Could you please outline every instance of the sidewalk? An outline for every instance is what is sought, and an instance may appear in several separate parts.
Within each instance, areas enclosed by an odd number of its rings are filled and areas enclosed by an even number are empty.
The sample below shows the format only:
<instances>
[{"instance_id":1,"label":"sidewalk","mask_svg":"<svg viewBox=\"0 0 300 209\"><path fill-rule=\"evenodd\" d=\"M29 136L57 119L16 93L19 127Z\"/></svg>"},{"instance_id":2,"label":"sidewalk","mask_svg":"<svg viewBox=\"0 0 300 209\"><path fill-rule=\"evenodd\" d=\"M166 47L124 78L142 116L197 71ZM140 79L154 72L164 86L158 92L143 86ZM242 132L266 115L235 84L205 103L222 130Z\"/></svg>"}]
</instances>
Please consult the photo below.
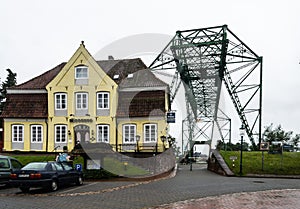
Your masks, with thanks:
<instances>
[{"instance_id":1,"label":"sidewalk","mask_svg":"<svg viewBox=\"0 0 300 209\"><path fill-rule=\"evenodd\" d=\"M150 209L245 209L265 209L269 208L276 209L300 209L300 190L290 189L288 190L275 190L254 192L229 194L225 195L190 200L173 203L152 208Z\"/></svg>"}]
</instances>

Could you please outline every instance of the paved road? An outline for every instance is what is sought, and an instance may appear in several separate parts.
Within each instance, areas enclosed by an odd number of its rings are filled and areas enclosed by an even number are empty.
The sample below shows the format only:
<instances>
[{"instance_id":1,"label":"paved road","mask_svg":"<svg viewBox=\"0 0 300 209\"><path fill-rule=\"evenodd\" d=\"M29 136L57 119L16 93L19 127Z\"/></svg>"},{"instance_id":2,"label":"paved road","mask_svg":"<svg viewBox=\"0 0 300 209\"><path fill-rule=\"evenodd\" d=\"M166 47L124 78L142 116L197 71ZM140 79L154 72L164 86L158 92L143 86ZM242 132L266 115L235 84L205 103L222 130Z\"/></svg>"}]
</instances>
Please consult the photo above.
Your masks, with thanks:
<instances>
[{"instance_id":1,"label":"paved road","mask_svg":"<svg viewBox=\"0 0 300 209\"><path fill-rule=\"evenodd\" d=\"M250 196L255 194L258 198L263 197L258 191L268 191L268 193L275 192L273 196L268 196L273 200L280 199L278 194L293 194L298 200L300 196L300 179L294 179L249 178L223 177L207 171L203 165L193 165L193 171L189 171L189 166L182 165L178 167L177 173L174 177L151 181L139 181L135 182L131 181L99 182L85 182L84 186L63 188L56 192L48 193L42 190L33 190L28 194L21 193L18 189L12 188L4 188L0 189L0 208L12 208L16 209L20 208L24 209L41 208L103 208L107 209L112 208L132 209L137 208L184 208L183 205L189 206L188 208L223 208L221 204L230 205L229 204L238 205L232 201L251 200ZM212 207L204 205L205 201L210 201L210 203L217 203ZM199 198L205 198L197 202ZM280 201L285 202L284 197ZM222 204L221 200L225 200ZM217 207L218 203L220 207ZM257 209L258 207L252 207Z\"/></svg>"}]
</instances>

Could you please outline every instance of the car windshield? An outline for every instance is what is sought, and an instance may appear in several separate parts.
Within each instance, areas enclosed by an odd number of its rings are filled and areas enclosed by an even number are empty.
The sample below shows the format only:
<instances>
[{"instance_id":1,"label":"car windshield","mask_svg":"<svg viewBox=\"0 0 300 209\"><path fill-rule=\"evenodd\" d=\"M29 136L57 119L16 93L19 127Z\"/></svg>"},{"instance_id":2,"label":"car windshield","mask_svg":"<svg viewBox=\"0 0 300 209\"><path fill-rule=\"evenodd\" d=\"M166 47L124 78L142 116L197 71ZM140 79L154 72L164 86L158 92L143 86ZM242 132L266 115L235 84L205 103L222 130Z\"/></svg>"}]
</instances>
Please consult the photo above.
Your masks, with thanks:
<instances>
[{"instance_id":1,"label":"car windshield","mask_svg":"<svg viewBox=\"0 0 300 209\"><path fill-rule=\"evenodd\" d=\"M8 159L4 158L0 158L0 168L9 168L9 164Z\"/></svg>"},{"instance_id":2,"label":"car windshield","mask_svg":"<svg viewBox=\"0 0 300 209\"><path fill-rule=\"evenodd\" d=\"M38 162L34 163L30 163L23 167L22 170L45 170L46 168L47 163L45 162Z\"/></svg>"}]
</instances>

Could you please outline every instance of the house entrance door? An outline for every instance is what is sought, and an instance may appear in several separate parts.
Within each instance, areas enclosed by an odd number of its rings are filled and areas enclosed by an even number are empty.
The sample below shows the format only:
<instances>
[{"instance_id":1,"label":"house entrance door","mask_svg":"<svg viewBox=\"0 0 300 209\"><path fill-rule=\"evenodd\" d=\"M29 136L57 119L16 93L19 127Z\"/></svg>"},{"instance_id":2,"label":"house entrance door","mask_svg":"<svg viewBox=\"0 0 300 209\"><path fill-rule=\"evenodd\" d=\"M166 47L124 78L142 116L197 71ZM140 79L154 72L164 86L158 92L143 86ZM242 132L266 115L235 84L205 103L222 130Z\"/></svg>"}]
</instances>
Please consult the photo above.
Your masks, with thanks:
<instances>
[{"instance_id":1,"label":"house entrance door","mask_svg":"<svg viewBox=\"0 0 300 209\"><path fill-rule=\"evenodd\" d=\"M90 127L85 125L78 125L74 127L75 137L75 144L82 143L88 143L90 140Z\"/></svg>"}]
</instances>

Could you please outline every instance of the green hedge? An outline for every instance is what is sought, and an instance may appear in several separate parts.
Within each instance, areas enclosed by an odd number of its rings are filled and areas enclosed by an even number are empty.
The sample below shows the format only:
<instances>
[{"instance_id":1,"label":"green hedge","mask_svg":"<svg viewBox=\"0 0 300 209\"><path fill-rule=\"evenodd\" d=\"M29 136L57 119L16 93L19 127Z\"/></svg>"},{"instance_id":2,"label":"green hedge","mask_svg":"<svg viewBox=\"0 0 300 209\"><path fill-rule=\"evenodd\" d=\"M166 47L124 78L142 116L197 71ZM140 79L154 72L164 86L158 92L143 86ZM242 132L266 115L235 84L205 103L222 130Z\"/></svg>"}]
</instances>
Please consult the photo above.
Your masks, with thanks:
<instances>
[{"instance_id":1,"label":"green hedge","mask_svg":"<svg viewBox=\"0 0 300 209\"><path fill-rule=\"evenodd\" d=\"M149 174L149 172L139 167L134 166L129 163L125 166L124 162L117 161L116 159L107 157L108 158L104 158L103 164L101 169L99 170L89 170L83 169L84 177L87 179L107 179L114 178L122 176L141 176ZM44 155L40 154L36 155L26 154L18 154L14 155L11 155L20 161L23 165L25 165L31 162L51 161L55 161L56 155L54 154L46 154ZM84 166L84 158L81 156L75 156L73 160L73 165L78 164L82 164L80 165Z\"/></svg>"},{"instance_id":2,"label":"green hedge","mask_svg":"<svg viewBox=\"0 0 300 209\"><path fill-rule=\"evenodd\" d=\"M12 155L12 157L14 157L20 161L23 165L25 165L31 162L51 161L54 161L56 157L56 155L54 154L46 155L48 154L42 155L35 155L23 154L20 154L16 155ZM116 176L102 169L98 170L85 170L84 168L83 172L86 179L102 179L115 178ZM76 156L73 161L73 164L80 164L84 165L84 161L83 157L79 156Z\"/></svg>"},{"instance_id":3,"label":"green hedge","mask_svg":"<svg viewBox=\"0 0 300 209\"><path fill-rule=\"evenodd\" d=\"M87 179L109 179L118 177L118 176L111 173L101 168L100 170L84 170L84 178Z\"/></svg>"}]
</instances>

